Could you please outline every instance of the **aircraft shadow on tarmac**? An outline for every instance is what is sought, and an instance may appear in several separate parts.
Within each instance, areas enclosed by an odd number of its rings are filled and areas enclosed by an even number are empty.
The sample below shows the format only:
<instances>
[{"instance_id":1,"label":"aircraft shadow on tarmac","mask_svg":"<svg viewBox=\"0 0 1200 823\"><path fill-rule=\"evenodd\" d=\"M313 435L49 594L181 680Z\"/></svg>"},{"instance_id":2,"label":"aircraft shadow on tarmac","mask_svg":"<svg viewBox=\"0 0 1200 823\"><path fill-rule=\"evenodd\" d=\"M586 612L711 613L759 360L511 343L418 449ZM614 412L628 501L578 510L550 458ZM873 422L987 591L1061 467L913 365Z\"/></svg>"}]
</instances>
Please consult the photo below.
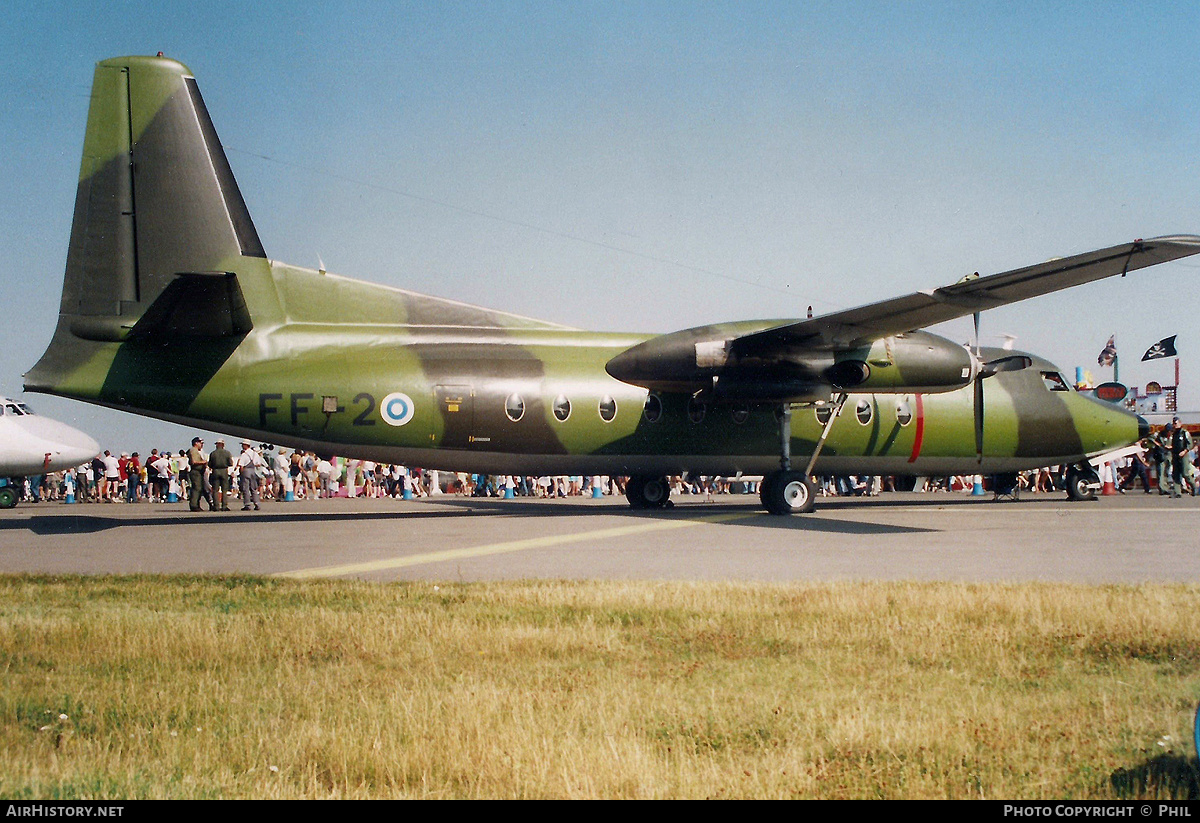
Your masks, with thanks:
<instances>
[{"instance_id":1,"label":"aircraft shadow on tarmac","mask_svg":"<svg viewBox=\"0 0 1200 823\"><path fill-rule=\"evenodd\" d=\"M440 509L357 512L331 510L320 512L290 512L270 503L265 511L248 516L236 511L227 513L180 513L177 518L149 517L114 517L98 515L36 515L0 520L0 530L26 530L44 536L100 533L118 527L139 526L235 524L281 524L330 521L354 522L459 517L477 515L535 518L567 517L585 515L650 519L745 514L741 517L715 521L713 525L864 535L936 532L940 529L806 516L780 517L768 514L749 504L751 495L709 503L681 498L682 504L666 510L635 510L617 506L597 506L589 500L569 501L529 501L488 498L448 497L421 502ZM876 498L822 498L818 511L868 512L879 509L981 505L997 503L989 497L931 494ZM1062 503L1056 496L998 502L1005 506Z\"/></svg>"},{"instance_id":2,"label":"aircraft shadow on tarmac","mask_svg":"<svg viewBox=\"0 0 1200 823\"><path fill-rule=\"evenodd\" d=\"M86 515L42 516L35 515L27 518L0 521L0 530L27 530L41 536L93 534L121 527L210 525L216 523L230 524L232 528L252 525L316 522L328 522L334 519L340 522L357 522L377 520L396 520L461 517L459 512L426 512L267 513L263 512L254 515L238 516L232 513L193 513L173 519L146 517L124 518Z\"/></svg>"},{"instance_id":3,"label":"aircraft shadow on tarmac","mask_svg":"<svg viewBox=\"0 0 1200 823\"><path fill-rule=\"evenodd\" d=\"M769 514L753 506L735 503L695 503L663 510L637 510L621 507L600 507L584 502L556 502L548 505L540 504L522 506L520 502L490 498L457 498L446 500L438 500L436 504L473 512L485 511L499 515L527 518L562 517L603 515L642 520L694 519L698 517L733 515L730 519L713 521L710 525L776 529L805 532L820 532L869 535L878 534L929 533L939 529L802 516L784 517Z\"/></svg>"},{"instance_id":4,"label":"aircraft shadow on tarmac","mask_svg":"<svg viewBox=\"0 0 1200 823\"><path fill-rule=\"evenodd\" d=\"M291 524L309 522L331 522L393 521L460 518L466 516L500 516L530 518L569 517L578 514L597 514L597 509L584 506L556 506L551 510L519 511L510 504L479 502L455 504L452 511L392 512L297 513L261 514L244 517L200 514L171 520L160 518L124 518L82 515L76 516L33 516L26 519L0 521L0 531L26 530L40 536L96 534L116 528L146 526L171 526L184 527L224 523L231 527L270 524ZM745 517L715 522L710 525L781 529L803 532L870 535L937 532L937 529L830 519L781 518L755 511L745 510ZM688 515L707 515L738 512L740 507L715 505L663 512L603 512L607 514L645 520L662 519L693 519Z\"/></svg>"}]
</instances>

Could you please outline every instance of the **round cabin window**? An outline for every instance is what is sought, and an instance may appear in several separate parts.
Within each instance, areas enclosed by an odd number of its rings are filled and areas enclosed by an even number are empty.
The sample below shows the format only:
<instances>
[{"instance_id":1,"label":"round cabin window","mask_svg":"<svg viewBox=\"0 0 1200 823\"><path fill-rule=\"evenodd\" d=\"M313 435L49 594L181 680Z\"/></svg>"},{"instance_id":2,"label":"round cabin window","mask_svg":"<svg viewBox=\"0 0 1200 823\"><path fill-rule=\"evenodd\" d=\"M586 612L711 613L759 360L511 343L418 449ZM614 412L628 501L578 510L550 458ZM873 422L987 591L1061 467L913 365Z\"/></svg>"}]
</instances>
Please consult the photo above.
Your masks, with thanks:
<instances>
[{"instance_id":1,"label":"round cabin window","mask_svg":"<svg viewBox=\"0 0 1200 823\"><path fill-rule=\"evenodd\" d=\"M522 419L525 409L525 404L522 397L518 394L514 393L509 395L505 402L505 411L506 415L511 421L516 422Z\"/></svg>"},{"instance_id":2,"label":"round cabin window","mask_svg":"<svg viewBox=\"0 0 1200 823\"><path fill-rule=\"evenodd\" d=\"M564 395L560 394L554 401L553 406L553 415L561 422L565 422L571 414L571 406L570 401Z\"/></svg>"},{"instance_id":3,"label":"round cabin window","mask_svg":"<svg viewBox=\"0 0 1200 823\"><path fill-rule=\"evenodd\" d=\"M606 395L600 400L599 407L599 415L604 422L611 422L615 417L617 410L617 405L615 399Z\"/></svg>"},{"instance_id":4,"label":"round cabin window","mask_svg":"<svg viewBox=\"0 0 1200 823\"><path fill-rule=\"evenodd\" d=\"M865 425L870 424L872 417L872 403L868 400L864 399L859 401L856 407L856 416L861 425Z\"/></svg>"},{"instance_id":5,"label":"round cabin window","mask_svg":"<svg viewBox=\"0 0 1200 823\"><path fill-rule=\"evenodd\" d=\"M646 399L643 411L643 416L648 423L656 423L661 417L663 409L661 400L659 396L655 394L649 394Z\"/></svg>"}]
</instances>

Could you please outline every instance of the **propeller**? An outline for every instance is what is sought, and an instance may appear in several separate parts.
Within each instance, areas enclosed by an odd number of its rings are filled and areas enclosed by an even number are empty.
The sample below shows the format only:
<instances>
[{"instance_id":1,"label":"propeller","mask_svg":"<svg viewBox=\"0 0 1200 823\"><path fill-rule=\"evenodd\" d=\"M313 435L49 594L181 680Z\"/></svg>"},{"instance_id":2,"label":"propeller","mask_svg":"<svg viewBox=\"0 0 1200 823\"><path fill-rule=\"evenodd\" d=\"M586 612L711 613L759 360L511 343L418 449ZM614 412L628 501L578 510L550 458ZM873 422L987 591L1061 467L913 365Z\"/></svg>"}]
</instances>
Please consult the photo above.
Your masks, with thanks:
<instances>
[{"instance_id":1,"label":"propeller","mask_svg":"<svg viewBox=\"0 0 1200 823\"><path fill-rule=\"evenodd\" d=\"M974 429L977 458L977 463L981 465L983 456L984 402L983 380L998 373L1021 370L1032 365L1032 359L1025 355L1010 355L986 362L982 361L979 339L980 313L976 311L973 315L975 345L973 354L976 364L973 386L974 402ZM1011 341L1005 348L1011 348Z\"/></svg>"},{"instance_id":2,"label":"propeller","mask_svg":"<svg viewBox=\"0 0 1200 823\"><path fill-rule=\"evenodd\" d=\"M976 362L975 377L973 381L974 401L974 429L977 458L977 464L981 464L983 455L984 411L983 373L984 367L982 363L979 340L980 318L980 312L976 310L973 314L974 328L974 340L975 344L974 357Z\"/></svg>"}]
</instances>

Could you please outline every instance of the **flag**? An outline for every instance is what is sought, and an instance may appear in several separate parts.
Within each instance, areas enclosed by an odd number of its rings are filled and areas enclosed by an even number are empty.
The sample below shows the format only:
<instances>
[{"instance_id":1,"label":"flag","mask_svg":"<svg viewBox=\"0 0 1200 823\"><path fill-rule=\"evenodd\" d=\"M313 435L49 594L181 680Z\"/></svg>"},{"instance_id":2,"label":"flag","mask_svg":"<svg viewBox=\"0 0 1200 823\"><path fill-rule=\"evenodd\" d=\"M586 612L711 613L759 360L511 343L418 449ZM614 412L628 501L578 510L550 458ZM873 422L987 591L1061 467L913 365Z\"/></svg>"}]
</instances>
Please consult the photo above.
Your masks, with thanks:
<instances>
[{"instance_id":1,"label":"flag","mask_svg":"<svg viewBox=\"0 0 1200 823\"><path fill-rule=\"evenodd\" d=\"M1160 341L1149 348L1143 356L1142 361L1146 361L1156 359L1168 357L1177 356L1177 352L1174 343L1177 336L1171 336Z\"/></svg>"},{"instance_id":2,"label":"flag","mask_svg":"<svg viewBox=\"0 0 1200 823\"><path fill-rule=\"evenodd\" d=\"M1112 366L1116 359L1117 354L1115 344L1115 334L1109 338L1107 343L1098 358L1098 365L1105 366Z\"/></svg>"}]
</instances>

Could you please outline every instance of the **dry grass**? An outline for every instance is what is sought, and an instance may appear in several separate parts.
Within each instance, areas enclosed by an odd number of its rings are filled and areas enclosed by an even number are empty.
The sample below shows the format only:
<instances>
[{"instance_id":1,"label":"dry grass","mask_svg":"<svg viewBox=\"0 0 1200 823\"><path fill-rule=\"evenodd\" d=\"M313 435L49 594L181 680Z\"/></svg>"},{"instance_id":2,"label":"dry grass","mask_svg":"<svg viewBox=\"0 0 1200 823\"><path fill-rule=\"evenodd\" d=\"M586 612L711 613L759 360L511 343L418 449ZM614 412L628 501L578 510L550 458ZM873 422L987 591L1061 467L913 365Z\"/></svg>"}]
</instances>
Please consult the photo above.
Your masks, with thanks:
<instances>
[{"instance_id":1,"label":"dry grass","mask_svg":"<svg viewBox=\"0 0 1200 823\"><path fill-rule=\"evenodd\" d=\"M0 791L5 798L380 797L797 797L1026 798L1197 797L1197 767L1190 740L1200 684L1200 587L852 583L799 585L636 583L377 584L226 578L5 578L0 578Z\"/></svg>"}]
</instances>

